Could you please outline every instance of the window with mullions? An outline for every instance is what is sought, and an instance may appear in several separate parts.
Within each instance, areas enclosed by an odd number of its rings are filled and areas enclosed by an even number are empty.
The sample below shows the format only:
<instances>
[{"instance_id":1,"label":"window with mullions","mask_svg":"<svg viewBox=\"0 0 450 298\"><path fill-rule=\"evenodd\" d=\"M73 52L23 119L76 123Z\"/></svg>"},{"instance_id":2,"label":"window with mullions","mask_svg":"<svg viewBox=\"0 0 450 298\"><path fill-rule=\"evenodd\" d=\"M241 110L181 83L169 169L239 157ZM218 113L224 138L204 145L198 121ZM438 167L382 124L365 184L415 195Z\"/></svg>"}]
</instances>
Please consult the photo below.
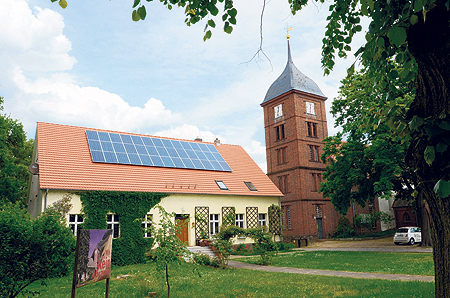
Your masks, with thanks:
<instances>
[{"instance_id":1,"label":"window with mullions","mask_svg":"<svg viewBox=\"0 0 450 298\"><path fill-rule=\"evenodd\" d=\"M308 137L312 137L317 138L317 123L311 122L306 122L307 124L307 135Z\"/></svg>"},{"instance_id":2,"label":"window with mullions","mask_svg":"<svg viewBox=\"0 0 450 298\"><path fill-rule=\"evenodd\" d=\"M289 192L288 181L288 175L281 175L283 176L278 176L278 184L279 190L283 193L287 193Z\"/></svg>"},{"instance_id":3,"label":"window with mullions","mask_svg":"<svg viewBox=\"0 0 450 298\"><path fill-rule=\"evenodd\" d=\"M241 228L244 228L244 214L236 214L236 218L235 225Z\"/></svg>"},{"instance_id":4,"label":"window with mullions","mask_svg":"<svg viewBox=\"0 0 450 298\"><path fill-rule=\"evenodd\" d=\"M276 134L276 139L277 141L282 140L286 138L285 133L285 129L284 124L282 124L280 125L276 127L275 126Z\"/></svg>"},{"instance_id":5,"label":"window with mullions","mask_svg":"<svg viewBox=\"0 0 450 298\"><path fill-rule=\"evenodd\" d=\"M279 165L287 163L287 157L286 153L287 147L281 147L283 148L276 149L277 157L277 164Z\"/></svg>"},{"instance_id":6,"label":"window with mullions","mask_svg":"<svg viewBox=\"0 0 450 298\"><path fill-rule=\"evenodd\" d=\"M219 232L219 214L210 214L210 234L213 235L214 235Z\"/></svg>"},{"instance_id":7,"label":"window with mullions","mask_svg":"<svg viewBox=\"0 0 450 298\"><path fill-rule=\"evenodd\" d=\"M320 185L322 181L321 178L321 174L319 173L311 173L312 177L312 191L314 192L318 192L320 188Z\"/></svg>"},{"instance_id":8,"label":"window with mullions","mask_svg":"<svg viewBox=\"0 0 450 298\"><path fill-rule=\"evenodd\" d=\"M147 214L143 219L141 226L142 226L143 232L143 236L144 238L148 238L152 236L151 235L150 229L152 225L152 214Z\"/></svg>"},{"instance_id":9,"label":"window with mullions","mask_svg":"<svg viewBox=\"0 0 450 298\"><path fill-rule=\"evenodd\" d=\"M262 226L267 226L267 214L261 213L259 215L259 226L264 227Z\"/></svg>"},{"instance_id":10,"label":"window with mullions","mask_svg":"<svg viewBox=\"0 0 450 298\"><path fill-rule=\"evenodd\" d=\"M113 231L113 238L118 238L120 235L119 216L115 214L108 214L107 217L107 229L112 229Z\"/></svg>"},{"instance_id":11,"label":"window with mullions","mask_svg":"<svg viewBox=\"0 0 450 298\"><path fill-rule=\"evenodd\" d=\"M84 221L83 216L80 214L69 214L69 227L71 228L72 232L76 237L77 233L77 232L80 228L80 223L81 225Z\"/></svg>"},{"instance_id":12,"label":"window with mullions","mask_svg":"<svg viewBox=\"0 0 450 298\"><path fill-rule=\"evenodd\" d=\"M310 161L317 162L321 161L318 159L320 158L319 153L319 146L309 145L310 153Z\"/></svg>"}]
</instances>

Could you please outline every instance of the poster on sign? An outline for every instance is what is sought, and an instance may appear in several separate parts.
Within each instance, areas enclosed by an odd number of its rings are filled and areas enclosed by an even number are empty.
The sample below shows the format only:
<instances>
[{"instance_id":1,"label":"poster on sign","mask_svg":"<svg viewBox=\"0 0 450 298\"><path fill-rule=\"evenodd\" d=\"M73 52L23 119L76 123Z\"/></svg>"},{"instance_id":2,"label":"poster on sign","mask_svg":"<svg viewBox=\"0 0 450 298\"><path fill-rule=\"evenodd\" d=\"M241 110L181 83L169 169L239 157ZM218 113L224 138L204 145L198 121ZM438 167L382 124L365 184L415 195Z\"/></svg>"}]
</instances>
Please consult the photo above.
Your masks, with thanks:
<instances>
[{"instance_id":1,"label":"poster on sign","mask_svg":"<svg viewBox=\"0 0 450 298\"><path fill-rule=\"evenodd\" d=\"M78 230L77 237L76 266L74 269L74 280L77 288L83 286L91 284L105 279L109 279L110 275L111 267L112 234L112 230Z\"/></svg>"}]
</instances>

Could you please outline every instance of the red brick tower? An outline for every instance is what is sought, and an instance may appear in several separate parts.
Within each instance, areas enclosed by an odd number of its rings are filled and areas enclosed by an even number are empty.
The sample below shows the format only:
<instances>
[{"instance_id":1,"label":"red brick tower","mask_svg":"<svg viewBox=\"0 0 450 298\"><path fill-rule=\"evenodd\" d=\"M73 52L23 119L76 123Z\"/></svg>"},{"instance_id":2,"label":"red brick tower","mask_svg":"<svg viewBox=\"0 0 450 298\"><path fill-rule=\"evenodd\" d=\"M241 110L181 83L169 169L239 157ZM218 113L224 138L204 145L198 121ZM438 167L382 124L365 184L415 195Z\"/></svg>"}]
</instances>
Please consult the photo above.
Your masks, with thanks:
<instances>
[{"instance_id":1,"label":"red brick tower","mask_svg":"<svg viewBox=\"0 0 450 298\"><path fill-rule=\"evenodd\" d=\"M325 170L325 166L320 160L323 145L321 141L328 136L325 103L326 98L315 82L298 70L292 61L289 43L288 39L288 60L284 71L270 87L261 106L264 110L264 117L267 163L267 175L279 188L284 194L281 204L284 215L283 222L285 235L292 238L305 237L322 239L327 237L337 226L338 216L329 199L324 198L318 191L321 180L321 175Z\"/></svg>"}]
</instances>

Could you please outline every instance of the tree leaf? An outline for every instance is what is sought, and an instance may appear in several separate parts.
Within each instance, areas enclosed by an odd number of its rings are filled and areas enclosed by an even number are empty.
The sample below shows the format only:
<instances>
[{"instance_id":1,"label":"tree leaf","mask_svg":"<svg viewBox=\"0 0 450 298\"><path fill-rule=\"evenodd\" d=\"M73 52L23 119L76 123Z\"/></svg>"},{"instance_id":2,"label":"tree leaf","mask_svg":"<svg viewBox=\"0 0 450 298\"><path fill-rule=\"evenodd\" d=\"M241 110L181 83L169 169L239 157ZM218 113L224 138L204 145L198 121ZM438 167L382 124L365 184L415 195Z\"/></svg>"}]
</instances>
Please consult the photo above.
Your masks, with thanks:
<instances>
[{"instance_id":1,"label":"tree leaf","mask_svg":"<svg viewBox=\"0 0 450 298\"><path fill-rule=\"evenodd\" d=\"M139 7L137 11L140 16L140 19L144 20L146 16L146 11L145 6L140 6L142 7Z\"/></svg>"},{"instance_id":2,"label":"tree leaf","mask_svg":"<svg viewBox=\"0 0 450 298\"><path fill-rule=\"evenodd\" d=\"M212 34L211 30L208 30L205 34L203 38L203 41L205 41L211 38Z\"/></svg>"},{"instance_id":3,"label":"tree leaf","mask_svg":"<svg viewBox=\"0 0 450 298\"><path fill-rule=\"evenodd\" d=\"M60 0L59 3L59 4L64 10L67 6L67 4L66 0Z\"/></svg>"},{"instance_id":4,"label":"tree leaf","mask_svg":"<svg viewBox=\"0 0 450 298\"><path fill-rule=\"evenodd\" d=\"M139 14L138 15L137 10L134 10L132 13L132 20L136 22L140 20L141 18Z\"/></svg>"},{"instance_id":5,"label":"tree leaf","mask_svg":"<svg viewBox=\"0 0 450 298\"><path fill-rule=\"evenodd\" d=\"M208 24L210 27L215 28L216 24L215 23L211 18L209 21L208 19Z\"/></svg>"},{"instance_id":6,"label":"tree leaf","mask_svg":"<svg viewBox=\"0 0 450 298\"><path fill-rule=\"evenodd\" d=\"M416 13L422 10L423 10L424 5L423 0L415 0L414 3L414 13Z\"/></svg>"},{"instance_id":7,"label":"tree leaf","mask_svg":"<svg viewBox=\"0 0 450 298\"><path fill-rule=\"evenodd\" d=\"M134 0L134 4L133 4L132 8L134 8L138 5L140 4L140 0Z\"/></svg>"},{"instance_id":8,"label":"tree leaf","mask_svg":"<svg viewBox=\"0 0 450 298\"><path fill-rule=\"evenodd\" d=\"M448 130L450 131L450 122L447 121L445 122L438 123L440 124L438 125L441 129Z\"/></svg>"},{"instance_id":9,"label":"tree leaf","mask_svg":"<svg viewBox=\"0 0 450 298\"><path fill-rule=\"evenodd\" d=\"M436 152L442 153L446 151L448 147L447 144L441 142L437 144L436 148Z\"/></svg>"},{"instance_id":10,"label":"tree leaf","mask_svg":"<svg viewBox=\"0 0 450 298\"><path fill-rule=\"evenodd\" d=\"M435 148L432 146L427 146L424 152L424 158L428 165L431 165L432 163L435 159Z\"/></svg>"},{"instance_id":11,"label":"tree leaf","mask_svg":"<svg viewBox=\"0 0 450 298\"><path fill-rule=\"evenodd\" d=\"M395 44L398 48L399 47L405 43L406 41L407 36L405 28L397 25L395 26L394 26L389 30L387 35L391 43Z\"/></svg>"},{"instance_id":12,"label":"tree leaf","mask_svg":"<svg viewBox=\"0 0 450 298\"><path fill-rule=\"evenodd\" d=\"M450 182L441 179L435 184L434 188L434 192L441 198L445 198L449 196L450 196Z\"/></svg>"},{"instance_id":13,"label":"tree leaf","mask_svg":"<svg viewBox=\"0 0 450 298\"><path fill-rule=\"evenodd\" d=\"M412 131L417 130L424 122L422 118L416 116L415 115L411 121L410 120L409 126Z\"/></svg>"},{"instance_id":14,"label":"tree leaf","mask_svg":"<svg viewBox=\"0 0 450 298\"><path fill-rule=\"evenodd\" d=\"M417 15L412 15L410 18L410 22L413 26L414 25L418 22L419 19Z\"/></svg>"},{"instance_id":15,"label":"tree leaf","mask_svg":"<svg viewBox=\"0 0 450 298\"><path fill-rule=\"evenodd\" d=\"M230 16L234 18L234 16L235 18L237 14L237 10L234 8L230 10L229 9L228 13Z\"/></svg>"}]
</instances>

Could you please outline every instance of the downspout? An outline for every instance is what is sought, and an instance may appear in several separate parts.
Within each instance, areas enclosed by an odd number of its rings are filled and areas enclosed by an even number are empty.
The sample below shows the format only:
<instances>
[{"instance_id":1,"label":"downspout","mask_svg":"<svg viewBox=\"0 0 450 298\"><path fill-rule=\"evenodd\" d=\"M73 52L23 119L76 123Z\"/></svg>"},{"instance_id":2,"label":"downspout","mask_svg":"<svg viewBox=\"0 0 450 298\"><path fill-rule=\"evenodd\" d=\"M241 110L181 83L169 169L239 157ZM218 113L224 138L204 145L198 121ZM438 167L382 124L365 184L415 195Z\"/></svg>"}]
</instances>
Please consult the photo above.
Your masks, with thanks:
<instances>
[{"instance_id":1,"label":"downspout","mask_svg":"<svg viewBox=\"0 0 450 298\"><path fill-rule=\"evenodd\" d=\"M49 189L47 187L44 201L44 212L46 210L47 206L47 198Z\"/></svg>"}]
</instances>

